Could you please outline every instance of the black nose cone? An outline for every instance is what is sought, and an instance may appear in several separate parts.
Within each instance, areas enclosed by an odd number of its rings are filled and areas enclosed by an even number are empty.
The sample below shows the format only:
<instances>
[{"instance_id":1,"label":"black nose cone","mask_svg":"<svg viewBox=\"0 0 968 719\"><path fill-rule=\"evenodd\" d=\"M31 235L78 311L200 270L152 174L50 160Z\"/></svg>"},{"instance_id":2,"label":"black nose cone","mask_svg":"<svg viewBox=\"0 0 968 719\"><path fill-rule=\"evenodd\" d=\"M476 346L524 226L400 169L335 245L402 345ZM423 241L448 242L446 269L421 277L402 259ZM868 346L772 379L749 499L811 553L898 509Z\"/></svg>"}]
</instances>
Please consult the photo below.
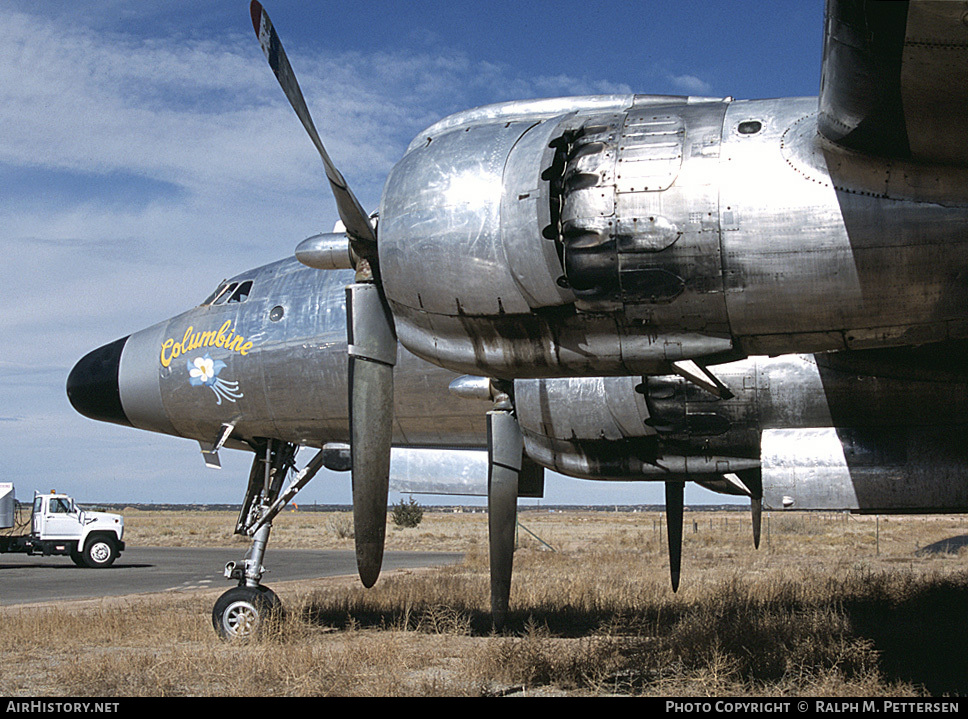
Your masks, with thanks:
<instances>
[{"instance_id":1,"label":"black nose cone","mask_svg":"<svg viewBox=\"0 0 968 719\"><path fill-rule=\"evenodd\" d=\"M128 338L126 337L94 350L79 360L70 373L67 382L67 394L72 406L81 414L92 419L132 426L125 414L121 402L119 387L119 367L122 351Z\"/></svg>"}]
</instances>

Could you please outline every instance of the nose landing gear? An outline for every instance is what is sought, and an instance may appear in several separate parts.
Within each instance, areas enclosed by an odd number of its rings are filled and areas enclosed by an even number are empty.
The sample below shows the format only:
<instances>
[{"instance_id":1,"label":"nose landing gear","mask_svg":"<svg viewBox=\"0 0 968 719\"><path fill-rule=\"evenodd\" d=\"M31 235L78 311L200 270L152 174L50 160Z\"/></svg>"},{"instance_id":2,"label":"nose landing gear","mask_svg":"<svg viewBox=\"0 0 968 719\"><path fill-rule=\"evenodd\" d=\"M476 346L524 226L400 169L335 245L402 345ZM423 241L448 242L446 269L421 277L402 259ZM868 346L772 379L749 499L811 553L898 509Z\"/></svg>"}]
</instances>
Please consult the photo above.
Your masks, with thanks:
<instances>
[{"instance_id":1,"label":"nose landing gear","mask_svg":"<svg viewBox=\"0 0 968 719\"><path fill-rule=\"evenodd\" d=\"M248 487L237 524L235 534L252 536L252 545L240 566L230 561L225 568L225 576L238 582L237 586L222 594L214 605L212 616L214 629L221 638L228 640L244 640L258 637L268 620L281 616L283 611L282 603L274 592L260 583L265 570L263 560L271 528L272 519L319 470L323 465L323 451L318 452L304 469L299 471L286 491L280 494L284 477L294 466L296 445L267 438L263 452L257 451L250 473Z\"/></svg>"}]
</instances>

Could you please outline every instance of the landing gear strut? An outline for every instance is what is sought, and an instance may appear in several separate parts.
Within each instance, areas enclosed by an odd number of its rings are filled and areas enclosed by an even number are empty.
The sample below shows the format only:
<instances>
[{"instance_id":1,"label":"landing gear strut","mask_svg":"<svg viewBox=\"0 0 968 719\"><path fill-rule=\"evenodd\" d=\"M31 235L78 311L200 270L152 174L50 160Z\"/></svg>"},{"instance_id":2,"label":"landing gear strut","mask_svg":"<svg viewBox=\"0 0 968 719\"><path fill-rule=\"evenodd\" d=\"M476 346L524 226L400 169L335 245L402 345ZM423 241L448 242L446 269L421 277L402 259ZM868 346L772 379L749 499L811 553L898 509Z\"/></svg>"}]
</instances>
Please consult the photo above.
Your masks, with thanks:
<instances>
[{"instance_id":1,"label":"landing gear strut","mask_svg":"<svg viewBox=\"0 0 968 719\"><path fill-rule=\"evenodd\" d=\"M294 466L296 445L267 438L254 457L247 490L237 524L235 534L252 536L252 545L239 567L234 561L227 564L224 573L227 578L236 580L239 585L222 594L214 605L212 617L215 630L222 638L231 640L256 638L269 617L279 616L284 608L274 592L260 583L265 570L263 561L273 519L292 498L323 466L321 450L304 469L299 471L286 491L280 494L284 478Z\"/></svg>"}]
</instances>

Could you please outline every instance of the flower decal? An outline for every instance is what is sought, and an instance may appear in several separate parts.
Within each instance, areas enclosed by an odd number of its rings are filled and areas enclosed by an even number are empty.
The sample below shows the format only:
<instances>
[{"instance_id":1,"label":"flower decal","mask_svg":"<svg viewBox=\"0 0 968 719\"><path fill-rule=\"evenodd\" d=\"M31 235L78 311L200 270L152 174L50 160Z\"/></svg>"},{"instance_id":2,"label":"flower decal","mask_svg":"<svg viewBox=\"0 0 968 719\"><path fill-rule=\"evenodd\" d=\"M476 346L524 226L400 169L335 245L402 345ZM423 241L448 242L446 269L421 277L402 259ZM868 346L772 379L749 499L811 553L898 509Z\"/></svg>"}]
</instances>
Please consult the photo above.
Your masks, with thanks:
<instances>
[{"instance_id":1,"label":"flower decal","mask_svg":"<svg viewBox=\"0 0 968 719\"><path fill-rule=\"evenodd\" d=\"M189 372L189 383L193 386L208 386L216 396L217 404L221 405L223 399L233 402L244 396L238 389L238 382L224 380L218 376L221 370L227 366L225 362L212 359L208 353L202 357L187 361L187 368Z\"/></svg>"},{"instance_id":2,"label":"flower decal","mask_svg":"<svg viewBox=\"0 0 968 719\"><path fill-rule=\"evenodd\" d=\"M188 363L190 378L190 382L193 386L204 385L212 386L216 382L218 373L222 369L227 365L221 361L215 362L207 353L204 357L200 357Z\"/></svg>"}]
</instances>

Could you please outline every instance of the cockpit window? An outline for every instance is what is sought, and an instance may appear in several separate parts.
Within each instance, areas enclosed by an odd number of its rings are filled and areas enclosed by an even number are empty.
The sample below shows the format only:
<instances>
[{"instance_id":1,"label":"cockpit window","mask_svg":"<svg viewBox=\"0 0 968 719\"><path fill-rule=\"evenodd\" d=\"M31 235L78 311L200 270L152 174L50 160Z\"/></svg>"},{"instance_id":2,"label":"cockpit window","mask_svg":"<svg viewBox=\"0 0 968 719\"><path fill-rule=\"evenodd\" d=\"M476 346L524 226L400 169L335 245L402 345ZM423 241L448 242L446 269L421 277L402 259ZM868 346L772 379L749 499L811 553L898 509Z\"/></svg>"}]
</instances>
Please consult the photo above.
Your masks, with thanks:
<instances>
[{"instance_id":1,"label":"cockpit window","mask_svg":"<svg viewBox=\"0 0 968 719\"><path fill-rule=\"evenodd\" d=\"M217 293L211 304L214 305L219 305L225 303L237 286L237 283L231 283L224 285L221 291Z\"/></svg>"},{"instance_id":2,"label":"cockpit window","mask_svg":"<svg viewBox=\"0 0 968 719\"><path fill-rule=\"evenodd\" d=\"M219 286L201 305L219 305L227 303L231 303L244 302L250 294L253 282L250 280L241 282L227 282L223 281Z\"/></svg>"},{"instance_id":3,"label":"cockpit window","mask_svg":"<svg viewBox=\"0 0 968 719\"><path fill-rule=\"evenodd\" d=\"M211 304L224 288L224 282L218 286L218 288L204 300L199 305L203 306Z\"/></svg>"},{"instance_id":4,"label":"cockpit window","mask_svg":"<svg viewBox=\"0 0 968 719\"><path fill-rule=\"evenodd\" d=\"M244 302L250 293L252 286L252 281L245 281L240 283L231 296L228 301L229 303Z\"/></svg>"},{"instance_id":5,"label":"cockpit window","mask_svg":"<svg viewBox=\"0 0 968 719\"><path fill-rule=\"evenodd\" d=\"M218 286L216 290L201 303L201 306L214 304L215 300L222 296L224 292L228 289L228 283L223 280Z\"/></svg>"}]
</instances>

